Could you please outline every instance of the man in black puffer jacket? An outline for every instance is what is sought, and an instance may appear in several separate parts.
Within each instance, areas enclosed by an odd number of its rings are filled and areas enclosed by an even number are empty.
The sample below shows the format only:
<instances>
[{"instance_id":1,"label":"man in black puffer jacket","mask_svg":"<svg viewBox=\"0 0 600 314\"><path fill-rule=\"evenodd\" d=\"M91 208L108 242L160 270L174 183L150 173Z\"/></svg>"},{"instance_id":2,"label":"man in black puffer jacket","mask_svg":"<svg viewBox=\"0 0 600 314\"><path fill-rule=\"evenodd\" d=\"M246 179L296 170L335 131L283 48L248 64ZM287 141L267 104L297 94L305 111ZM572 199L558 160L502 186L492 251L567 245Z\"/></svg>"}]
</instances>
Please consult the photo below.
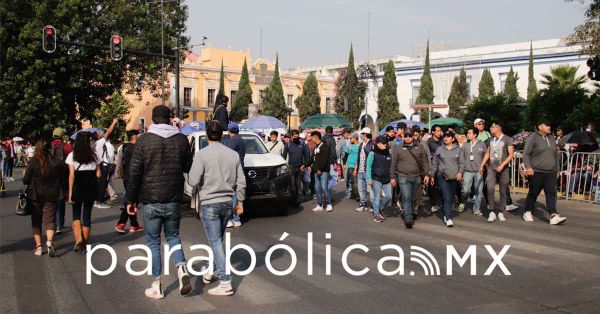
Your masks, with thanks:
<instances>
[{"instance_id":1,"label":"man in black puffer jacket","mask_svg":"<svg viewBox=\"0 0 600 314\"><path fill-rule=\"evenodd\" d=\"M171 248L181 244L179 229L181 214L179 204L182 199L184 187L184 173L188 172L191 166L190 146L186 137L180 133L178 128L170 124L170 111L168 107L161 105L154 108L152 112L152 119L154 124L150 126L148 132L140 136L135 146L129 165L129 178L126 191L127 207L128 214L133 214L140 203L143 216L147 244L152 253L152 273L154 280L151 287L145 291L146 297L159 299L164 297L160 283L161 259L160 251L162 226L164 226L164 235ZM185 267L186 262L182 250L178 249L171 254L177 266L179 281L179 290L182 295L188 294L191 290L190 278Z\"/></svg>"}]
</instances>

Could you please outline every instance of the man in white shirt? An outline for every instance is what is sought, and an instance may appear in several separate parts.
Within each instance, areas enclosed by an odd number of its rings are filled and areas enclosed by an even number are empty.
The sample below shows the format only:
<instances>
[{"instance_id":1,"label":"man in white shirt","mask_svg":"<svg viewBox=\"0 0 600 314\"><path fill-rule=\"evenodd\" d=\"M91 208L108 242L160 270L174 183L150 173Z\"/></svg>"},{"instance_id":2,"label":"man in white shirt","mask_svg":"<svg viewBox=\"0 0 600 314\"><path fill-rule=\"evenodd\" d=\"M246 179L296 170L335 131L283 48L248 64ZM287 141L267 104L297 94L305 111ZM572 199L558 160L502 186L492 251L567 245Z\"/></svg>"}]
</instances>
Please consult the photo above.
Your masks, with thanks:
<instances>
[{"instance_id":1,"label":"man in white shirt","mask_svg":"<svg viewBox=\"0 0 600 314\"><path fill-rule=\"evenodd\" d=\"M98 198L94 205L97 208L110 208L111 206L105 203L105 194L115 169L115 155L114 146L109 142L109 137L113 131L118 120L115 118L110 126L104 134L96 133L95 151L98 164L101 171L101 176L98 180ZM113 195L111 196L111 200L117 199L113 189Z\"/></svg>"},{"instance_id":2,"label":"man in white shirt","mask_svg":"<svg viewBox=\"0 0 600 314\"><path fill-rule=\"evenodd\" d=\"M278 139L278 133L277 131L273 131L270 133L270 137L271 141L266 144L267 148L269 149L270 153L281 156L283 155L284 147L284 145L282 141Z\"/></svg>"}]
</instances>

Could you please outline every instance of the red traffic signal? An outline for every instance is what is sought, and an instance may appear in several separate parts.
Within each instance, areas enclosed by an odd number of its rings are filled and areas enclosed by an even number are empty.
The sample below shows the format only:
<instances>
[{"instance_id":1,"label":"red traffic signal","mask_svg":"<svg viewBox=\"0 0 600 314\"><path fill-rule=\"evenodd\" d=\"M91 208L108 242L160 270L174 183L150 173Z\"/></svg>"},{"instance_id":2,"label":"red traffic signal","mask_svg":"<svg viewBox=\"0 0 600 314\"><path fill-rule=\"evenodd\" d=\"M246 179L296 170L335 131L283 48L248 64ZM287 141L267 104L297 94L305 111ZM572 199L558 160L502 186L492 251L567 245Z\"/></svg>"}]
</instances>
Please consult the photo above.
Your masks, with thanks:
<instances>
[{"instance_id":1,"label":"red traffic signal","mask_svg":"<svg viewBox=\"0 0 600 314\"><path fill-rule=\"evenodd\" d=\"M110 54L112 59L116 61L118 61L122 59L123 55L123 41L121 37L117 35L113 35L111 38L110 45Z\"/></svg>"},{"instance_id":2,"label":"red traffic signal","mask_svg":"<svg viewBox=\"0 0 600 314\"><path fill-rule=\"evenodd\" d=\"M43 50L48 53L52 53L56 50L57 42L56 29L52 26L49 25L44 27L42 35L43 46Z\"/></svg>"}]
</instances>

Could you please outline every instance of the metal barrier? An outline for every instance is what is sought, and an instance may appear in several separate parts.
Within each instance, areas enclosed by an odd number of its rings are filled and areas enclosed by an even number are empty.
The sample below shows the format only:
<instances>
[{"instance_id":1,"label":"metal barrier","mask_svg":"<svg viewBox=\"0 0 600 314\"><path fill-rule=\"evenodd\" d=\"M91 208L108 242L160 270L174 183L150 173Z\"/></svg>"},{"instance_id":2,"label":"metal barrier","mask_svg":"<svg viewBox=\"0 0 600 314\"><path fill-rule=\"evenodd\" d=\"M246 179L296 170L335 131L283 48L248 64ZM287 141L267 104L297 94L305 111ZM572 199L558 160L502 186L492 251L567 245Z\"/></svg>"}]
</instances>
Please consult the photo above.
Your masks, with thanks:
<instances>
[{"instance_id":1,"label":"metal barrier","mask_svg":"<svg viewBox=\"0 0 600 314\"><path fill-rule=\"evenodd\" d=\"M560 174L557 184L557 194L558 198L569 200L574 200L600 203L600 153L575 153L570 155L563 151L561 151L559 156ZM525 166L522 159L523 151L516 151L513 161L511 163L511 191L517 193L527 193L529 188Z\"/></svg>"}]
</instances>

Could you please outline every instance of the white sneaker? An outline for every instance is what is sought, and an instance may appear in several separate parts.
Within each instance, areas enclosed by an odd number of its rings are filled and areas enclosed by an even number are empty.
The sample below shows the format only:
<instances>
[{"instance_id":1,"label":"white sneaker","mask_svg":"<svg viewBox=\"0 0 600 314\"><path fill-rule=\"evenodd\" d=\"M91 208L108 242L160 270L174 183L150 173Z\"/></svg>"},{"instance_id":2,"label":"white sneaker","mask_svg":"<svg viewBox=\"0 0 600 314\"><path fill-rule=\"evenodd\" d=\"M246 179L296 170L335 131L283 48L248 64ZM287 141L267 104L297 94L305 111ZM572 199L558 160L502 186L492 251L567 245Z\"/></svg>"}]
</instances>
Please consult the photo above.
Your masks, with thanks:
<instances>
[{"instance_id":1,"label":"white sneaker","mask_svg":"<svg viewBox=\"0 0 600 314\"><path fill-rule=\"evenodd\" d=\"M208 293L212 295L225 296L229 296L235 294L231 285L231 281L221 281L218 286L208 290Z\"/></svg>"},{"instance_id":2,"label":"white sneaker","mask_svg":"<svg viewBox=\"0 0 600 314\"><path fill-rule=\"evenodd\" d=\"M528 222L532 222L534 221L531 211L526 211L523 215L522 217L524 221Z\"/></svg>"},{"instance_id":3,"label":"white sneaker","mask_svg":"<svg viewBox=\"0 0 600 314\"><path fill-rule=\"evenodd\" d=\"M162 290L161 287L160 281L154 281L151 286L151 287L145 290L145 295L150 298L156 299L160 299L164 298L164 295Z\"/></svg>"},{"instance_id":4,"label":"white sneaker","mask_svg":"<svg viewBox=\"0 0 600 314\"><path fill-rule=\"evenodd\" d=\"M232 223L233 227L237 227L236 228L241 226L242 225L241 221L233 221ZM232 221L231 219L230 221Z\"/></svg>"},{"instance_id":5,"label":"white sneaker","mask_svg":"<svg viewBox=\"0 0 600 314\"><path fill-rule=\"evenodd\" d=\"M432 206L431 211L433 213L437 212L440 208L439 206Z\"/></svg>"},{"instance_id":6,"label":"white sneaker","mask_svg":"<svg viewBox=\"0 0 600 314\"><path fill-rule=\"evenodd\" d=\"M226 228L230 228L233 227L233 222L232 220L228 220L226 227Z\"/></svg>"},{"instance_id":7,"label":"white sneaker","mask_svg":"<svg viewBox=\"0 0 600 314\"><path fill-rule=\"evenodd\" d=\"M563 217L558 214L554 214L550 219L550 225L558 225L563 223L568 219L565 217Z\"/></svg>"},{"instance_id":8,"label":"white sneaker","mask_svg":"<svg viewBox=\"0 0 600 314\"><path fill-rule=\"evenodd\" d=\"M316 212L319 211L323 211L323 207L320 205L318 205L311 210Z\"/></svg>"},{"instance_id":9,"label":"white sneaker","mask_svg":"<svg viewBox=\"0 0 600 314\"><path fill-rule=\"evenodd\" d=\"M506 211L511 211L519 209L519 207L513 204L509 205L506 206Z\"/></svg>"},{"instance_id":10,"label":"white sneaker","mask_svg":"<svg viewBox=\"0 0 600 314\"><path fill-rule=\"evenodd\" d=\"M503 221L502 222L506 221L505 217L504 217L503 213L498 213L497 217L499 221Z\"/></svg>"},{"instance_id":11,"label":"white sneaker","mask_svg":"<svg viewBox=\"0 0 600 314\"><path fill-rule=\"evenodd\" d=\"M372 213L374 212L372 208L369 208L369 212Z\"/></svg>"},{"instance_id":12,"label":"white sneaker","mask_svg":"<svg viewBox=\"0 0 600 314\"><path fill-rule=\"evenodd\" d=\"M396 206L400 209L402 209L402 203L399 199L396 203Z\"/></svg>"},{"instance_id":13,"label":"white sneaker","mask_svg":"<svg viewBox=\"0 0 600 314\"><path fill-rule=\"evenodd\" d=\"M366 208L361 206L358 207L354 209L356 212L362 212L366 210Z\"/></svg>"},{"instance_id":14,"label":"white sneaker","mask_svg":"<svg viewBox=\"0 0 600 314\"><path fill-rule=\"evenodd\" d=\"M453 223L452 219L447 219L447 220L445 219L446 226L449 227L453 227L454 224Z\"/></svg>"},{"instance_id":15,"label":"white sneaker","mask_svg":"<svg viewBox=\"0 0 600 314\"><path fill-rule=\"evenodd\" d=\"M464 212L465 208L465 205L466 204L463 203L459 204L458 209L458 210L460 213Z\"/></svg>"},{"instance_id":16,"label":"white sneaker","mask_svg":"<svg viewBox=\"0 0 600 314\"><path fill-rule=\"evenodd\" d=\"M94 203L94 207L96 208L103 209L107 209L111 208L111 206L105 203L95 202Z\"/></svg>"},{"instance_id":17,"label":"white sneaker","mask_svg":"<svg viewBox=\"0 0 600 314\"><path fill-rule=\"evenodd\" d=\"M186 295L191 292L192 288L190 281L190 277L186 270L184 265L182 265L178 267L178 268L179 290L181 295Z\"/></svg>"},{"instance_id":18,"label":"white sneaker","mask_svg":"<svg viewBox=\"0 0 600 314\"><path fill-rule=\"evenodd\" d=\"M331 204L328 204L326 207L325 211L328 212L334 211L333 210L333 208Z\"/></svg>"},{"instance_id":19,"label":"white sneaker","mask_svg":"<svg viewBox=\"0 0 600 314\"><path fill-rule=\"evenodd\" d=\"M213 281L217 279L213 272L211 273L207 271L207 269L206 265L203 265L201 269L201 272L205 272L203 276L202 275L202 280L204 284L209 284Z\"/></svg>"},{"instance_id":20,"label":"white sneaker","mask_svg":"<svg viewBox=\"0 0 600 314\"><path fill-rule=\"evenodd\" d=\"M492 223L496 221L496 217L497 218L495 213L494 212L490 212L489 217L488 215L488 220L486 220L490 223Z\"/></svg>"}]
</instances>

